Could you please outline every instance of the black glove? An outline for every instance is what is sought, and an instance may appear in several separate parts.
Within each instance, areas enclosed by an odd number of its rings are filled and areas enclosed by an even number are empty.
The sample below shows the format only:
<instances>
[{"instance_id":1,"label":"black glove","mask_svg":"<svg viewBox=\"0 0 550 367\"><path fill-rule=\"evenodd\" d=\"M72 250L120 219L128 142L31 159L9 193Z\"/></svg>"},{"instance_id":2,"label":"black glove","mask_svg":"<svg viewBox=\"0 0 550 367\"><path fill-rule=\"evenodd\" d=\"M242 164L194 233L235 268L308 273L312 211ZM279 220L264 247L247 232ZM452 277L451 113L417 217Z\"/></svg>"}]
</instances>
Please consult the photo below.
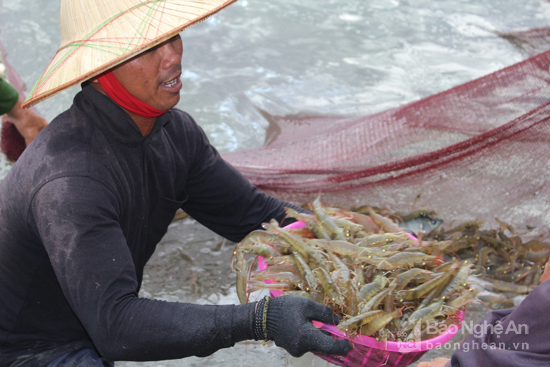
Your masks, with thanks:
<instances>
[{"instance_id":1,"label":"black glove","mask_svg":"<svg viewBox=\"0 0 550 367\"><path fill-rule=\"evenodd\" d=\"M330 324L338 324L340 320L336 314L327 307L304 297L296 296L281 296L279 297L263 299L259 301L255 312L254 328L257 340L273 340L277 346L282 347L294 357L299 357L308 352L317 352L328 355L335 354L346 354L353 348L349 341L341 339L335 339L327 332L315 328L311 321L315 320ZM264 323L264 309L266 318Z\"/></svg>"}]
</instances>

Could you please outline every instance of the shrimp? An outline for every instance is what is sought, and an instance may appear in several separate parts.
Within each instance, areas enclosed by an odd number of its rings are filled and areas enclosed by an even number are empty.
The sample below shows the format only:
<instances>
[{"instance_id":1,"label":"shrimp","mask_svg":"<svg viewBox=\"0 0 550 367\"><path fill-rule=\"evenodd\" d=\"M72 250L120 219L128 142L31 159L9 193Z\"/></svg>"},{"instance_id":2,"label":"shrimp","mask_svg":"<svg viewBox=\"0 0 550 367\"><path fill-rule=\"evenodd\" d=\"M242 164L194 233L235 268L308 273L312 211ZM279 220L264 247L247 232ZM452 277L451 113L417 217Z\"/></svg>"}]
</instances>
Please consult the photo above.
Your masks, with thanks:
<instances>
[{"instance_id":1,"label":"shrimp","mask_svg":"<svg viewBox=\"0 0 550 367\"><path fill-rule=\"evenodd\" d=\"M342 321L338 324L337 329L340 331L350 332L350 330L356 329L368 323L374 319L382 314L384 314L384 310L376 310L374 311L369 311L346 319Z\"/></svg>"},{"instance_id":2,"label":"shrimp","mask_svg":"<svg viewBox=\"0 0 550 367\"><path fill-rule=\"evenodd\" d=\"M321 240L313 240L317 244L324 248L326 251L330 250L339 255L345 257L349 257L353 259L358 259L362 256L381 256L379 257L391 256L404 246L398 246L388 245L380 247L363 247L346 241L334 240L329 241Z\"/></svg>"},{"instance_id":3,"label":"shrimp","mask_svg":"<svg viewBox=\"0 0 550 367\"><path fill-rule=\"evenodd\" d=\"M535 263L542 263L548 260L548 259L550 255L550 249L545 249L547 250L535 251L525 251L524 258L526 260L531 261Z\"/></svg>"},{"instance_id":4,"label":"shrimp","mask_svg":"<svg viewBox=\"0 0 550 367\"><path fill-rule=\"evenodd\" d=\"M243 254L254 254L259 255L265 258L280 257L281 253L271 246L267 244L258 243L260 244L256 244L246 245L238 244L236 249L235 249L233 254L236 255L238 251Z\"/></svg>"},{"instance_id":5,"label":"shrimp","mask_svg":"<svg viewBox=\"0 0 550 367\"><path fill-rule=\"evenodd\" d=\"M349 284L351 279L350 272L349 268L345 265L339 257L332 252L329 247L328 253L329 257L335 269L331 275L333 280L343 292L345 294L349 295Z\"/></svg>"},{"instance_id":6,"label":"shrimp","mask_svg":"<svg viewBox=\"0 0 550 367\"><path fill-rule=\"evenodd\" d=\"M331 238L327 231L321 226L319 224L316 220L315 216L310 214L301 213L289 207L285 207L285 212L286 210L287 215L298 220L305 222L307 226L311 229L317 239L318 238L330 240Z\"/></svg>"},{"instance_id":7,"label":"shrimp","mask_svg":"<svg viewBox=\"0 0 550 367\"><path fill-rule=\"evenodd\" d=\"M281 255L283 256L278 256L264 259L264 263L269 266L276 265L294 265L295 263L292 257L288 255Z\"/></svg>"},{"instance_id":8,"label":"shrimp","mask_svg":"<svg viewBox=\"0 0 550 367\"><path fill-rule=\"evenodd\" d=\"M410 330L414 327L419 323L421 324L430 320L434 318L440 314L443 306L443 301L440 300L429 305L425 307L419 309L415 311L410 315L405 324L401 330L402 333L405 333Z\"/></svg>"},{"instance_id":9,"label":"shrimp","mask_svg":"<svg viewBox=\"0 0 550 367\"><path fill-rule=\"evenodd\" d=\"M380 228L374 221L370 216L358 212L353 211L349 212L348 212L351 216L353 220L354 221L359 224L363 227L363 231L367 233L378 233L380 232Z\"/></svg>"},{"instance_id":10,"label":"shrimp","mask_svg":"<svg viewBox=\"0 0 550 367\"><path fill-rule=\"evenodd\" d=\"M385 270L393 270L407 265L412 266L415 262L422 261L427 261L436 259L435 256L428 255L421 252L400 252L390 257L378 264L378 268Z\"/></svg>"},{"instance_id":11,"label":"shrimp","mask_svg":"<svg viewBox=\"0 0 550 367\"><path fill-rule=\"evenodd\" d=\"M402 332L406 332L413 328L417 323L421 323L433 318L440 314L443 304L443 300L438 301L431 304L426 307L418 309L410 315L403 328L402 327Z\"/></svg>"},{"instance_id":12,"label":"shrimp","mask_svg":"<svg viewBox=\"0 0 550 367\"><path fill-rule=\"evenodd\" d=\"M499 291L507 292L511 292L519 294L524 294L529 293L536 287L525 285L520 285L513 283L489 279L485 279L488 280L492 289Z\"/></svg>"},{"instance_id":13,"label":"shrimp","mask_svg":"<svg viewBox=\"0 0 550 367\"><path fill-rule=\"evenodd\" d=\"M444 300L448 299L453 291L460 286L465 287L466 285L466 281L472 270L472 264L463 264L453 278L446 286L437 296Z\"/></svg>"},{"instance_id":14,"label":"shrimp","mask_svg":"<svg viewBox=\"0 0 550 367\"><path fill-rule=\"evenodd\" d=\"M332 239L345 240L346 238L342 229L335 222L333 218L327 214L320 201L320 195L312 202L312 208L316 218L321 226L326 229Z\"/></svg>"},{"instance_id":15,"label":"shrimp","mask_svg":"<svg viewBox=\"0 0 550 367\"><path fill-rule=\"evenodd\" d=\"M278 233L289 243L292 248L301 254L307 259L312 259L320 266L324 265L325 260L319 251L318 251L297 236L294 236L287 231L279 227L277 220L272 219L270 223L264 223L264 228L270 232L274 233Z\"/></svg>"},{"instance_id":16,"label":"shrimp","mask_svg":"<svg viewBox=\"0 0 550 367\"><path fill-rule=\"evenodd\" d=\"M452 243L452 241L424 241L421 245L413 246L409 247L408 251L417 251L436 256L444 252Z\"/></svg>"},{"instance_id":17,"label":"shrimp","mask_svg":"<svg viewBox=\"0 0 550 367\"><path fill-rule=\"evenodd\" d=\"M248 303L248 297L246 296L247 282L248 277L249 273L249 269L243 253L240 252L236 254L236 259L234 265L234 270L237 276L236 287L238 297L241 304L244 304Z\"/></svg>"},{"instance_id":18,"label":"shrimp","mask_svg":"<svg viewBox=\"0 0 550 367\"><path fill-rule=\"evenodd\" d=\"M497 218L494 219L499 223L502 232L503 231L508 230L512 235L516 235L517 232L516 231L514 227L513 227L509 224Z\"/></svg>"},{"instance_id":19,"label":"shrimp","mask_svg":"<svg viewBox=\"0 0 550 367\"><path fill-rule=\"evenodd\" d=\"M492 246L496 249L502 249L505 251L510 251L514 250L512 246L510 244L503 241L492 236L484 234L480 234L480 239Z\"/></svg>"},{"instance_id":20,"label":"shrimp","mask_svg":"<svg viewBox=\"0 0 550 367\"><path fill-rule=\"evenodd\" d=\"M267 273L263 272L261 273L257 273L251 276L251 280L261 280L263 281L268 280L280 283L289 283L294 284L297 288L304 289L304 283L301 277L291 272Z\"/></svg>"},{"instance_id":21,"label":"shrimp","mask_svg":"<svg viewBox=\"0 0 550 367\"><path fill-rule=\"evenodd\" d=\"M289 244L276 234L272 233L262 230L255 230L251 232L237 245L236 250L239 250L239 248L261 244L270 244L275 247L277 247L280 252L289 247Z\"/></svg>"},{"instance_id":22,"label":"shrimp","mask_svg":"<svg viewBox=\"0 0 550 367\"><path fill-rule=\"evenodd\" d=\"M477 295L475 300L479 300L482 304L487 305L492 309L505 308L513 308L515 305L514 301L503 295L491 294L481 294Z\"/></svg>"},{"instance_id":23,"label":"shrimp","mask_svg":"<svg viewBox=\"0 0 550 367\"><path fill-rule=\"evenodd\" d=\"M531 251L541 251L550 249L550 245L546 243L536 240L530 240L523 245L524 248Z\"/></svg>"},{"instance_id":24,"label":"shrimp","mask_svg":"<svg viewBox=\"0 0 550 367\"><path fill-rule=\"evenodd\" d=\"M463 294L444 305L443 306L441 314L444 316L450 316L456 314L458 310L462 309L471 303L478 301L476 298L477 293L479 293L479 289L475 290L470 289L464 292ZM512 304L513 306L513 301Z\"/></svg>"},{"instance_id":25,"label":"shrimp","mask_svg":"<svg viewBox=\"0 0 550 367\"><path fill-rule=\"evenodd\" d=\"M360 312L362 313L367 312L371 310L373 310L378 307L388 294L390 290L388 289L384 289L371 298L370 300L363 305L359 304Z\"/></svg>"},{"instance_id":26,"label":"shrimp","mask_svg":"<svg viewBox=\"0 0 550 367\"><path fill-rule=\"evenodd\" d=\"M477 260L477 264L482 267L485 267L487 263L489 254L492 253L496 253L496 250L490 246L486 246L479 250Z\"/></svg>"},{"instance_id":27,"label":"shrimp","mask_svg":"<svg viewBox=\"0 0 550 367\"><path fill-rule=\"evenodd\" d=\"M303 278L304 278L307 284L306 291L312 291L316 289L318 284L318 281L315 275L301 254L294 250L293 255L296 261L296 265Z\"/></svg>"},{"instance_id":28,"label":"shrimp","mask_svg":"<svg viewBox=\"0 0 550 367\"><path fill-rule=\"evenodd\" d=\"M292 263L284 263L274 264L269 266L260 273L264 274L276 274L282 272L294 272L296 267L296 265L293 261ZM265 264L265 259L264 262Z\"/></svg>"},{"instance_id":29,"label":"shrimp","mask_svg":"<svg viewBox=\"0 0 550 367\"><path fill-rule=\"evenodd\" d=\"M403 229L396 223L392 221L392 220L377 213L370 207L368 207L367 210L369 214L375 223L385 232L396 233L403 232Z\"/></svg>"},{"instance_id":30,"label":"shrimp","mask_svg":"<svg viewBox=\"0 0 550 367\"><path fill-rule=\"evenodd\" d=\"M337 286L333 282L330 276L325 269L321 268L316 268L313 272L317 277L325 293L329 300L338 305L344 305L344 299L340 291Z\"/></svg>"},{"instance_id":31,"label":"shrimp","mask_svg":"<svg viewBox=\"0 0 550 367\"><path fill-rule=\"evenodd\" d=\"M362 287L359 291L359 298L361 302L366 302L370 300L370 299L384 288L388 281L386 277L382 275L377 275L373 280L373 282L367 284Z\"/></svg>"},{"instance_id":32,"label":"shrimp","mask_svg":"<svg viewBox=\"0 0 550 367\"><path fill-rule=\"evenodd\" d=\"M312 240L316 243L322 246L325 246L325 250L329 250L341 256L346 257L356 258L361 255L370 253L370 249L362 247L356 245L346 241L336 240L327 241L319 240Z\"/></svg>"},{"instance_id":33,"label":"shrimp","mask_svg":"<svg viewBox=\"0 0 550 367\"><path fill-rule=\"evenodd\" d=\"M363 335L370 336L382 329L385 326L392 320L395 318L400 318L402 315L402 308L395 310L391 312L385 312L381 315L375 318L363 327L361 329L361 334Z\"/></svg>"},{"instance_id":34,"label":"shrimp","mask_svg":"<svg viewBox=\"0 0 550 367\"><path fill-rule=\"evenodd\" d=\"M420 298L427 294L435 288L448 281L458 270L455 265L448 270L437 277L421 285L408 290L398 291L397 298L401 300L412 300Z\"/></svg>"},{"instance_id":35,"label":"shrimp","mask_svg":"<svg viewBox=\"0 0 550 367\"><path fill-rule=\"evenodd\" d=\"M413 268L400 274L397 274L396 276L390 284L388 289L395 290L399 290L405 287L411 281L416 277L421 274L432 274L432 272L421 268Z\"/></svg>"},{"instance_id":36,"label":"shrimp","mask_svg":"<svg viewBox=\"0 0 550 367\"><path fill-rule=\"evenodd\" d=\"M362 237L366 234L363 229L363 226L359 224L353 222L347 219L339 217L332 217L336 225L344 230L349 232L355 236L359 236Z\"/></svg>"},{"instance_id":37,"label":"shrimp","mask_svg":"<svg viewBox=\"0 0 550 367\"><path fill-rule=\"evenodd\" d=\"M386 245L392 242L396 242L400 243L409 241L410 239L407 234L403 232L404 233L390 233L370 234L365 237L361 238L357 245L367 247Z\"/></svg>"}]
</instances>

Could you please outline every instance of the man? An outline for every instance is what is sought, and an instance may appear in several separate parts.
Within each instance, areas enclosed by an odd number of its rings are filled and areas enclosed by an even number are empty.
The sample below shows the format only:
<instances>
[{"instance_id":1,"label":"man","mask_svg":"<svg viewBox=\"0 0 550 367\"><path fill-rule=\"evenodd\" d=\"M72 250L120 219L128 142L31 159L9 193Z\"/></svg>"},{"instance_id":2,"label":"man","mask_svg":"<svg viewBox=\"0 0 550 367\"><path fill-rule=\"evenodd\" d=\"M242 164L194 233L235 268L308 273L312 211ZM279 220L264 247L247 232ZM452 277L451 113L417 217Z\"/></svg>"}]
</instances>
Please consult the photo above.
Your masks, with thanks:
<instances>
[{"instance_id":1,"label":"man","mask_svg":"<svg viewBox=\"0 0 550 367\"><path fill-rule=\"evenodd\" d=\"M311 319L337 324L337 318L328 308L301 297L283 296L243 305L197 305L138 298L144 267L179 207L195 219L226 238L237 241L272 218L283 220L285 203L260 193L242 175L221 159L200 128L188 114L173 107L179 102L182 48L181 30L230 4L233 0L175 0L155 1L133 0L61 0L62 44L51 64L29 95L28 106L78 82L83 82L82 91L76 95L72 107L50 123L23 154L0 186L0 366L111 366L115 360L159 360L208 355L245 339L272 340L296 357L312 350L327 354L345 354L351 347L347 341L337 340L313 327Z\"/></svg>"}]
</instances>

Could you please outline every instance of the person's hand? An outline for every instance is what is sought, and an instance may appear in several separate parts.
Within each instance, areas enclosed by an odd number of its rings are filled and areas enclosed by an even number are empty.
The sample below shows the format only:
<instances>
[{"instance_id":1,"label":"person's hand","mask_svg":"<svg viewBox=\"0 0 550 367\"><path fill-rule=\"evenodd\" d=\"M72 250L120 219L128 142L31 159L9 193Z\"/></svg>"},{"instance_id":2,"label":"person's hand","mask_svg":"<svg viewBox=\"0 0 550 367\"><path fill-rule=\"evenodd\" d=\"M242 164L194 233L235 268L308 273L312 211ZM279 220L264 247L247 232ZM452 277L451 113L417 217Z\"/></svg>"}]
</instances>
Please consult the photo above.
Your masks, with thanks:
<instances>
[{"instance_id":1,"label":"person's hand","mask_svg":"<svg viewBox=\"0 0 550 367\"><path fill-rule=\"evenodd\" d=\"M545 266L543 274L541 276L540 283L542 283L549 279L550 279L550 259Z\"/></svg>"},{"instance_id":2,"label":"person's hand","mask_svg":"<svg viewBox=\"0 0 550 367\"><path fill-rule=\"evenodd\" d=\"M48 125L48 122L33 109L21 109L20 107L24 100L20 97L19 101L16 104L7 114L10 122L14 124L16 128L23 137L27 147L32 142L38 133Z\"/></svg>"},{"instance_id":3,"label":"person's hand","mask_svg":"<svg viewBox=\"0 0 550 367\"><path fill-rule=\"evenodd\" d=\"M418 363L417 367L443 367L451 360L447 358L436 358L430 362L422 362Z\"/></svg>"},{"instance_id":4,"label":"person's hand","mask_svg":"<svg viewBox=\"0 0 550 367\"><path fill-rule=\"evenodd\" d=\"M295 357L299 357L308 352L317 352L328 355L335 354L346 354L353 348L349 341L341 339L335 339L328 333L314 327L311 321L316 320L329 324L338 324L340 320L337 315L325 306L303 297L297 296L281 296L270 299L267 303L267 316L266 323L268 340L273 340L277 346L282 347ZM256 314L262 315L264 307L257 307Z\"/></svg>"}]
</instances>

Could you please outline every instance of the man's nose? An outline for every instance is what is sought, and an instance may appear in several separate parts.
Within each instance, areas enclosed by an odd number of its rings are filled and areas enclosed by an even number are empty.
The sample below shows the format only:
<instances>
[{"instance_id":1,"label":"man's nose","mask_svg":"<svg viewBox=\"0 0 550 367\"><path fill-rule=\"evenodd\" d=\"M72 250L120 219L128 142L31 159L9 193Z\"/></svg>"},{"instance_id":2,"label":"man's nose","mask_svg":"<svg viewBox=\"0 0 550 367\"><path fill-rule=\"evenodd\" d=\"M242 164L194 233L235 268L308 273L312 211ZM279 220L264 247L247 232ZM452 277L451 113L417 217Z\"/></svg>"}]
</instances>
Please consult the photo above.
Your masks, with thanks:
<instances>
[{"instance_id":1,"label":"man's nose","mask_svg":"<svg viewBox=\"0 0 550 367\"><path fill-rule=\"evenodd\" d=\"M161 48L162 56L163 56L162 65L165 68L169 68L173 66L173 65L177 65L181 64L182 54L182 50L181 41L178 36L177 39L173 40L164 44Z\"/></svg>"}]
</instances>

